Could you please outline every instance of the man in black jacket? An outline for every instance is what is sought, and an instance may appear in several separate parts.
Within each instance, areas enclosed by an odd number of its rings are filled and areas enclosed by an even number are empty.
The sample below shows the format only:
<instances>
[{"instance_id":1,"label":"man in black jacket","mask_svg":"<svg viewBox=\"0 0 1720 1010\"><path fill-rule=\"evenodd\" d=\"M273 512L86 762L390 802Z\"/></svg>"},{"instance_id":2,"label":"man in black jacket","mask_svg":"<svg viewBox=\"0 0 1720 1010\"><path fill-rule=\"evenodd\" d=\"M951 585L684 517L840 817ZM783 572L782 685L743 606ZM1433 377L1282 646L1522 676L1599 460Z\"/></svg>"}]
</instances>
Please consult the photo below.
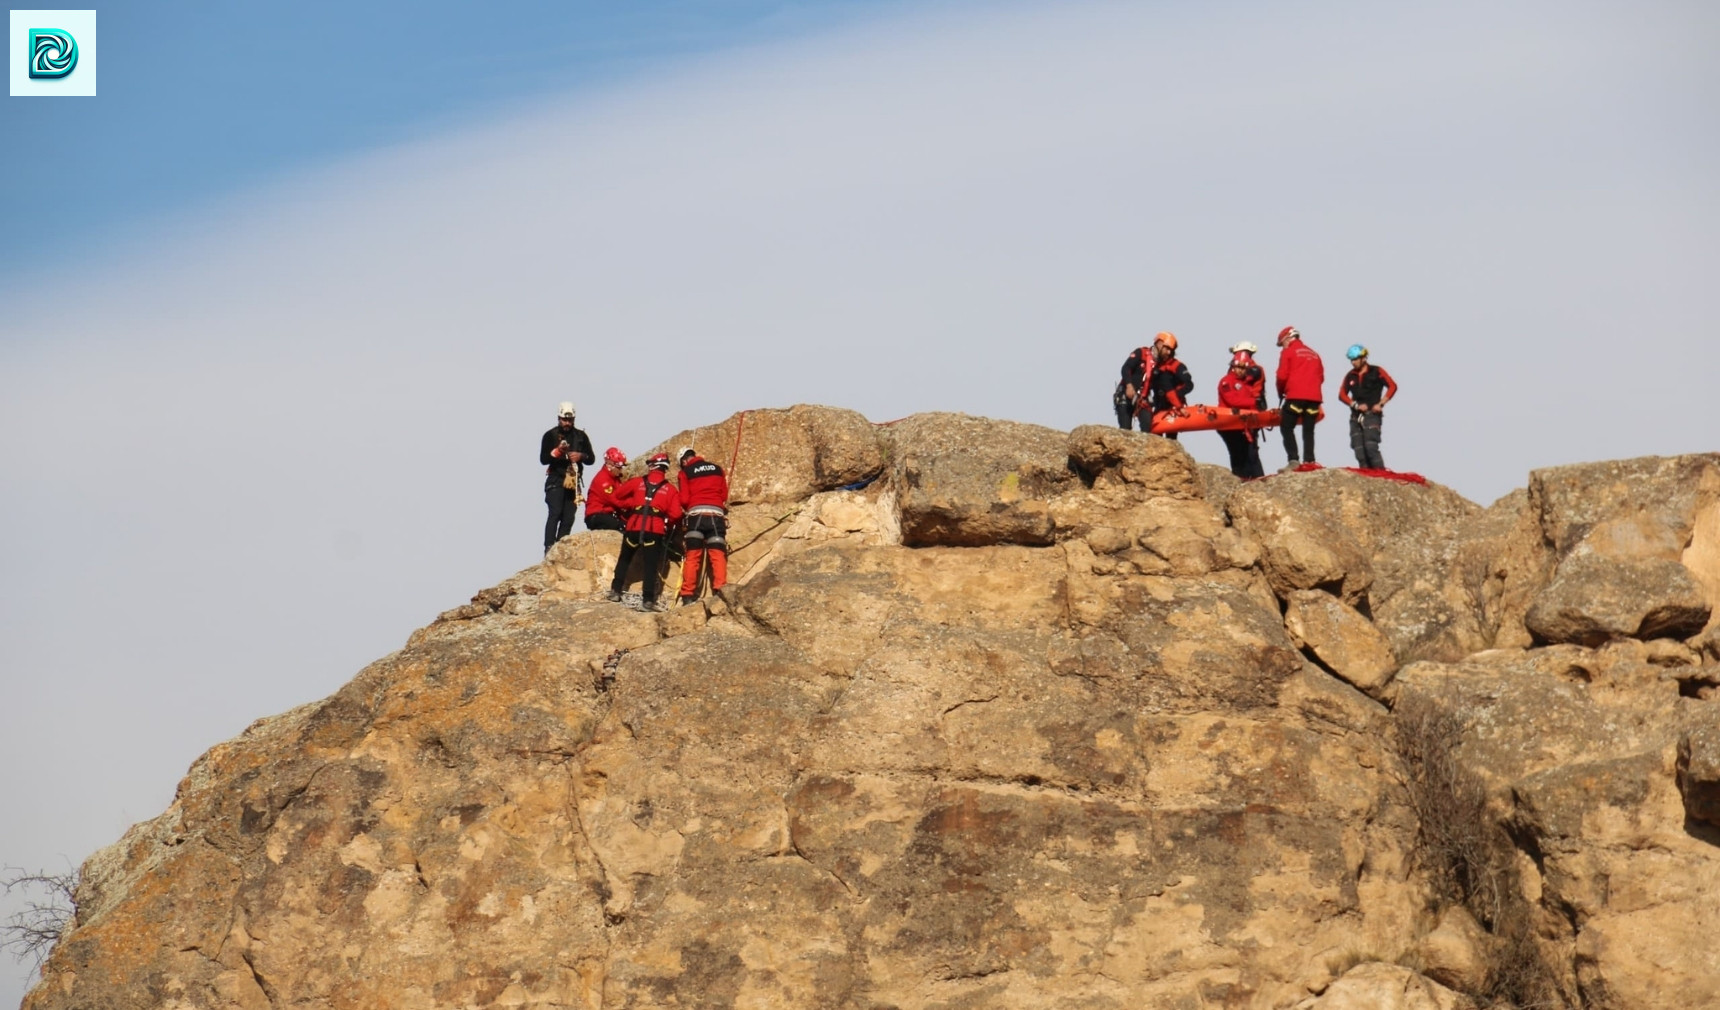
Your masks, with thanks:
<instances>
[{"instance_id":1,"label":"man in black jacket","mask_svg":"<svg viewBox=\"0 0 1720 1010\"><path fill-rule=\"evenodd\" d=\"M548 516L544 532L544 553L560 539L572 532L581 498L579 481L583 464L593 462L595 455L587 433L574 426L575 414L572 402L563 402L559 405L557 425L543 434L540 447L540 463L547 467L544 490Z\"/></svg>"}]
</instances>

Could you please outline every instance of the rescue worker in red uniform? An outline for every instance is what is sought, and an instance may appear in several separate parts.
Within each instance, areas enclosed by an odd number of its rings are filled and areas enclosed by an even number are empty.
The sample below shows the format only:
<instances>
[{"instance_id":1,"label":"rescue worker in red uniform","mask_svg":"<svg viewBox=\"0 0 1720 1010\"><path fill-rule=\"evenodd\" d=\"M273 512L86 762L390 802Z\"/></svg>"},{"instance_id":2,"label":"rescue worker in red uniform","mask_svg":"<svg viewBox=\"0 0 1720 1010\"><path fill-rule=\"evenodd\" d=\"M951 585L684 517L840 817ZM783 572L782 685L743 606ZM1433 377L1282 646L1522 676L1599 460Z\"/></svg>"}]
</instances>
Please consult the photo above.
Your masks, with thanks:
<instances>
[{"instance_id":1,"label":"rescue worker in red uniform","mask_svg":"<svg viewBox=\"0 0 1720 1010\"><path fill-rule=\"evenodd\" d=\"M1230 367L1218 383L1217 391L1219 406L1255 410L1259 410L1264 402L1264 373L1246 352L1236 351L1232 356ZM1229 452L1231 473L1240 478L1247 479L1265 476L1258 449L1258 429L1242 431L1221 430L1219 434L1224 441Z\"/></svg>"},{"instance_id":2,"label":"rescue worker in red uniform","mask_svg":"<svg viewBox=\"0 0 1720 1010\"><path fill-rule=\"evenodd\" d=\"M615 493L623 481L622 471L627 463L627 456L615 447L609 447L604 454L604 465L593 479L587 493L585 524L590 530L623 530L625 523L624 513L615 500Z\"/></svg>"},{"instance_id":3,"label":"rescue worker in red uniform","mask_svg":"<svg viewBox=\"0 0 1720 1010\"><path fill-rule=\"evenodd\" d=\"M1246 378L1259 387L1260 393L1255 409L1262 410L1267 409L1267 400L1264 390L1264 371L1255 358L1259 350L1258 345L1250 341L1242 341L1228 349L1232 355L1244 355L1247 364Z\"/></svg>"},{"instance_id":4,"label":"rescue worker in red uniform","mask_svg":"<svg viewBox=\"0 0 1720 1010\"><path fill-rule=\"evenodd\" d=\"M1380 448L1383 407L1397 394L1397 384L1383 368L1368 364L1368 350L1364 345L1351 345L1346 353L1353 366L1341 382L1340 401L1351 407L1350 431L1352 448L1359 468L1386 470Z\"/></svg>"},{"instance_id":5,"label":"rescue worker in red uniform","mask_svg":"<svg viewBox=\"0 0 1720 1010\"><path fill-rule=\"evenodd\" d=\"M1276 374L1276 387L1282 403L1281 427L1288 460L1285 471L1304 463L1316 463L1314 433L1321 409L1324 372L1320 355L1302 341L1298 330L1294 327L1286 327L1279 333L1277 342L1281 352ZM1299 453L1295 433L1298 426L1303 430L1304 452Z\"/></svg>"},{"instance_id":6,"label":"rescue worker in red uniform","mask_svg":"<svg viewBox=\"0 0 1720 1010\"><path fill-rule=\"evenodd\" d=\"M642 556L643 576L641 609L647 611L667 609L658 600L669 545L668 528L683 515L678 488L667 480L669 460L666 454L658 453L648 460L646 474L623 483L615 490L614 498L618 506L627 512L622 544L613 581L607 596L610 601L620 602L627 573L636 554Z\"/></svg>"},{"instance_id":7,"label":"rescue worker in red uniform","mask_svg":"<svg viewBox=\"0 0 1720 1010\"><path fill-rule=\"evenodd\" d=\"M1175 357L1179 342L1173 333L1161 332L1156 335L1152 350L1152 371L1147 377L1142 392L1139 410L1144 418L1142 431L1150 431L1152 415L1160 411L1182 409L1187 403L1187 396L1193 389L1193 382L1188 369ZM1177 440L1177 433L1171 432L1161 437Z\"/></svg>"},{"instance_id":8,"label":"rescue worker in red uniform","mask_svg":"<svg viewBox=\"0 0 1720 1010\"><path fill-rule=\"evenodd\" d=\"M710 589L714 594L726 586L726 511L729 489L725 473L718 464L704 459L692 447L685 447L679 452L680 472L677 482L686 518L683 533L684 554L679 604L691 604L697 597L702 576L708 571Z\"/></svg>"}]
</instances>

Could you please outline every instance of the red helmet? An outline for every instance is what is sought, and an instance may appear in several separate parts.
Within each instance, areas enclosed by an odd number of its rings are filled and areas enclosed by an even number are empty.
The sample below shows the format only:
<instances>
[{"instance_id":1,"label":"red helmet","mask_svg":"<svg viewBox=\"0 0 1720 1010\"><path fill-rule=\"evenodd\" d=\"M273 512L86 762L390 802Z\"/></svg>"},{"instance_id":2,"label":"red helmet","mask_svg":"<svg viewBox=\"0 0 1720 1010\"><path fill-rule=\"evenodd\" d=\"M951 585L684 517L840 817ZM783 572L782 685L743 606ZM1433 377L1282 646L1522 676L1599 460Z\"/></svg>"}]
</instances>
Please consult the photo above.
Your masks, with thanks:
<instances>
[{"instance_id":1,"label":"red helmet","mask_svg":"<svg viewBox=\"0 0 1720 1010\"><path fill-rule=\"evenodd\" d=\"M1278 335L1277 342L1281 346L1287 341L1291 339L1296 339L1300 337L1299 331L1293 326L1287 326L1281 330Z\"/></svg>"},{"instance_id":2,"label":"red helmet","mask_svg":"<svg viewBox=\"0 0 1720 1010\"><path fill-rule=\"evenodd\" d=\"M648 458L647 463L647 468L666 471L669 467L670 461L668 455L664 453L656 453Z\"/></svg>"},{"instance_id":3,"label":"red helmet","mask_svg":"<svg viewBox=\"0 0 1720 1010\"><path fill-rule=\"evenodd\" d=\"M620 466L625 466L628 460L625 454L616 447L613 446L606 449L604 456L605 463Z\"/></svg>"},{"instance_id":4,"label":"red helmet","mask_svg":"<svg viewBox=\"0 0 1720 1010\"><path fill-rule=\"evenodd\" d=\"M1231 366L1239 365L1248 366L1253 364L1253 357L1246 352L1238 351L1233 354L1231 361Z\"/></svg>"}]
</instances>

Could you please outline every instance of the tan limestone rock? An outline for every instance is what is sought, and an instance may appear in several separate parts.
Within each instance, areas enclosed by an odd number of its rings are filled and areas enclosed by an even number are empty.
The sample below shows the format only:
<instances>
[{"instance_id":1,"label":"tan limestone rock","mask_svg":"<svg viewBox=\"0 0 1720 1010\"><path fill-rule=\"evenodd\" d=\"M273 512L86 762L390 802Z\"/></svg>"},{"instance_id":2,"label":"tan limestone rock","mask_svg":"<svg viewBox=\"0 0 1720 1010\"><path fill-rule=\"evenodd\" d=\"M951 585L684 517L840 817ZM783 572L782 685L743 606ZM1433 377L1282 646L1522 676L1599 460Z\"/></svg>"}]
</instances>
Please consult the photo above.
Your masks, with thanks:
<instances>
[{"instance_id":1,"label":"tan limestone rock","mask_svg":"<svg viewBox=\"0 0 1720 1010\"><path fill-rule=\"evenodd\" d=\"M1714 720L1694 725L1684 732L1678 744L1677 781L1687 815L1694 820L1704 822L1711 827L1720 828L1720 712Z\"/></svg>"},{"instance_id":2,"label":"tan limestone rock","mask_svg":"<svg viewBox=\"0 0 1720 1010\"><path fill-rule=\"evenodd\" d=\"M1597 646L1615 638L1685 637L1703 629L1712 609L1701 588L1682 564L1673 560L1623 560L1579 549L1560 563L1550 583L1538 594L1525 617L1526 627L1543 641Z\"/></svg>"},{"instance_id":3,"label":"tan limestone rock","mask_svg":"<svg viewBox=\"0 0 1720 1010\"><path fill-rule=\"evenodd\" d=\"M1443 910L1435 928L1417 942L1415 950L1421 973L1439 983L1460 992L1482 992L1487 986L1492 969L1489 947L1491 939L1468 911L1461 905L1452 905Z\"/></svg>"},{"instance_id":4,"label":"tan limestone rock","mask_svg":"<svg viewBox=\"0 0 1720 1010\"><path fill-rule=\"evenodd\" d=\"M1067 436L1067 455L1096 487L1130 485L1152 496L1191 499L1203 497L1205 484L1199 467L1177 441L1101 425L1085 425L1075 429Z\"/></svg>"},{"instance_id":5,"label":"tan limestone rock","mask_svg":"<svg viewBox=\"0 0 1720 1010\"><path fill-rule=\"evenodd\" d=\"M1428 659L1456 660L1491 644L1471 595L1450 574L1483 511L1448 488L1369 477L1340 470L1324 470L1246 482L1229 494L1225 508L1237 530L1261 542L1265 572L1281 597L1299 589L1324 589L1369 614L1401 660Z\"/></svg>"},{"instance_id":6,"label":"tan limestone rock","mask_svg":"<svg viewBox=\"0 0 1720 1010\"><path fill-rule=\"evenodd\" d=\"M1709 625L1720 595L1720 454L1695 455L1581 464L1532 472L1528 500L1556 568L1530 605L1524 622L1542 641L1596 644L1612 637L1686 637Z\"/></svg>"},{"instance_id":7,"label":"tan limestone rock","mask_svg":"<svg viewBox=\"0 0 1720 1010\"><path fill-rule=\"evenodd\" d=\"M1475 1003L1467 997L1405 967L1381 962L1367 962L1354 967L1309 1005L1309 1010L1474 1010Z\"/></svg>"},{"instance_id":8,"label":"tan limestone rock","mask_svg":"<svg viewBox=\"0 0 1720 1010\"><path fill-rule=\"evenodd\" d=\"M890 481L898 496L903 542L911 546L978 546L997 543L1050 544L1055 539L1048 500L1076 482L1067 465L1066 435L1048 428L957 414L932 413L909 416L885 429L891 449Z\"/></svg>"},{"instance_id":9,"label":"tan limestone rock","mask_svg":"<svg viewBox=\"0 0 1720 1010\"><path fill-rule=\"evenodd\" d=\"M833 490L878 474L884 465L877 429L863 415L851 410L820 406L798 405L788 408L756 409L739 413L717 424L678 433L640 456L662 451L673 456L684 446L691 446L728 471L731 503L798 501L817 491Z\"/></svg>"},{"instance_id":10,"label":"tan limestone rock","mask_svg":"<svg viewBox=\"0 0 1720 1010\"><path fill-rule=\"evenodd\" d=\"M1289 595L1284 619L1286 628L1297 645L1311 649L1322 665L1371 696L1378 697L1398 668L1389 643L1373 624L1355 610L1329 594L1318 590L1298 590Z\"/></svg>"}]
</instances>

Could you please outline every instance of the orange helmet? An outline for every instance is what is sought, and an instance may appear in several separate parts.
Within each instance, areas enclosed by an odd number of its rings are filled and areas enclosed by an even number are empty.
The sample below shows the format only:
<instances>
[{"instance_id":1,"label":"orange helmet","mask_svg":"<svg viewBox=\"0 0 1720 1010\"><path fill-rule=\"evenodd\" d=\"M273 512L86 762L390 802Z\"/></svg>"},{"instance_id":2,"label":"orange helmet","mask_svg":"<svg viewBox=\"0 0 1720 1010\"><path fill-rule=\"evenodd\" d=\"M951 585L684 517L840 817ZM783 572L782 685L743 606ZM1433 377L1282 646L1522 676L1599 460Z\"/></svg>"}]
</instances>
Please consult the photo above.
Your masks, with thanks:
<instances>
[{"instance_id":1,"label":"orange helmet","mask_svg":"<svg viewBox=\"0 0 1720 1010\"><path fill-rule=\"evenodd\" d=\"M1174 352L1178 346L1178 341L1175 335L1167 331L1157 333L1155 339L1155 343L1161 343Z\"/></svg>"}]
</instances>

